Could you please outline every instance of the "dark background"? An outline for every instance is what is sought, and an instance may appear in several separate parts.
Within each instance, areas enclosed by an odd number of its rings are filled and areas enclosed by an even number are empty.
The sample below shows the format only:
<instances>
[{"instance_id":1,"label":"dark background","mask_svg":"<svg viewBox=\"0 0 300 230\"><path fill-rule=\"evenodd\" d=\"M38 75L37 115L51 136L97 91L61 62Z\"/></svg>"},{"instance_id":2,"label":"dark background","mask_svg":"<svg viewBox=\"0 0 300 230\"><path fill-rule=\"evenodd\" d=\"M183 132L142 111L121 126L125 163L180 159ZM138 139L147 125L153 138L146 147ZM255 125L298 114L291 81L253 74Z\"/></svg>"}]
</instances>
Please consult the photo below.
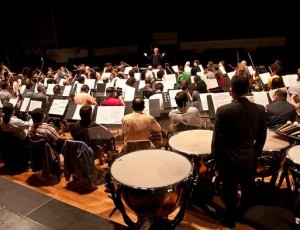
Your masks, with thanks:
<instances>
[{"instance_id":1,"label":"dark background","mask_svg":"<svg viewBox=\"0 0 300 230\"><path fill-rule=\"evenodd\" d=\"M165 62L183 64L187 60L199 59L203 64L210 59L217 61L223 58L226 62L236 65L237 51L240 56L240 60L245 59L250 62L247 51L242 49L208 50L202 53L190 51L186 52L181 52L179 44L182 42L269 37L285 37L287 44L283 47L271 47L250 51L255 65L262 64L270 64L277 58L283 59L285 67L293 72L300 63L299 52L298 18L297 8L283 2L279 4L272 3L266 3L264 8L260 3L244 2L230 4L226 2L203 2L173 1L169 2L155 1L124 2L87 0L83 1L41 0L26 1L10 0L3 3L1 13L1 27L0 60L13 68L26 65L40 65L40 56L47 61L46 65L56 64L52 60L48 60L45 54L47 49L71 47L84 47L88 49L121 46L137 46L137 53L110 57L106 57L108 61L117 62L124 60L131 64L145 64L145 60L142 56L143 52L151 53L154 46L152 34L158 32L176 32L177 40L175 44L169 45L158 45L161 52L166 52ZM90 61L101 66L104 60L89 53L89 60L70 60L70 62L77 63ZM24 52L31 48L40 48L40 55L29 55Z\"/></svg>"}]
</instances>

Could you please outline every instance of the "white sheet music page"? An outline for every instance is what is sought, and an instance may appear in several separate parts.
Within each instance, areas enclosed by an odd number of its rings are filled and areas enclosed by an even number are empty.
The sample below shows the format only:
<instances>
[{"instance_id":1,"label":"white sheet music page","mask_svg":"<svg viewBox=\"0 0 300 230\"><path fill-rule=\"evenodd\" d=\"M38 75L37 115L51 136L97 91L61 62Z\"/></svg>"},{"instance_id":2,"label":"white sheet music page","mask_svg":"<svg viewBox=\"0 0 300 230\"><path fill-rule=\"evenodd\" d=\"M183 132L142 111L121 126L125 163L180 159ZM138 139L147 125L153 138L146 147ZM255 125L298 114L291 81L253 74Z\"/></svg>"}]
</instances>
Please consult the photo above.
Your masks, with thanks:
<instances>
[{"instance_id":1,"label":"white sheet music page","mask_svg":"<svg viewBox=\"0 0 300 230\"><path fill-rule=\"evenodd\" d=\"M263 83L264 84L268 84L268 80L270 76L271 77L270 73L269 72L260 74L259 75Z\"/></svg>"},{"instance_id":2,"label":"white sheet music page","mask_svg":"<svg viewBox=\"0 0 300 230\"><path fill-rule=\"evenodd\" d=\"M256 72L255 71L252 66L247 66L248 69L250 74L252 75Z\"/></svg>"},{"instance_id":3,"label":"white sheet music page","mask_svg":"<svg viewBox=\"0 0 300 230\"><path fill-rule=\"evenodd\" d=\"M26 88L26 85L22 85L20 91L21 94L23 94Z\"/></svg>"},{"instance_id":4,"label":"white sheet music page","mask_svg":"<svg viewBox=\"0 0 300 230\"><path fill-rule=\"evenodd\" d=\"M176 100L175 102L175 97L177 93L183 91L180 89L176 89L178 90L170 90L168 91L170 96L171 107L177 107Z\"/></svg>"},{"instance_id":5,"label":"white sheet music page","mask_svg":"<svg viewBox=\"0 0 300 230\"><path fill-rule=\"evenodd\" d=\"M56 99L54 99L50 108L49 113L49 114L58 115L63 115L65 111L66 107L68 103L68 100Z\"/></svg>"},{"instance_id":6,"label":"white sheet music page","mask_svg":"<svg viewBox=\"0 0 300 230\"><path fill-rule=\"evenodd\" d=\"M224 92L222 93L214 93L212 94L212 98L214 106L215 111L217 111L217 107L218 108L223 105L231 103L232 99L232 97L231 97L229 92Z\"/></svg>"},{"instance_id":7,"label":"white sheet music page","mask_svg":"<svg viewBox=\"0 0 300 230\"><path fill-rule=\"evenodd\" d=\"M200 95L200 96L202 107L204 111L207 111L208 109L207 97L208 95L212 95L214 93L202 93L198 95Z\"/></svg>"},{"instance_id":8,"label":"white sheet music page","mask_svg":"<svg viewBox=\"0 0 300 230\"><path fill-rule=\"evenodd\" d=\"M134 77L136 80L140 80L141 74L142 73L134 73Z\"/></svg>"},{"instance_id":9,"label":"white sheet music page","mask_svg":"<svg viewBox=\"0 0 300 230\"><path fill-rule=\"evenodd\" d=\"M127 74L128 76L129 71L132 70L132 67L125 67L124 74Z\"/></svg>"},{"instance_id":10,"label":"white sheet music page","mask_svg":"<svg viewBox=\"0 0 300 230\"><path fill-rule=\"evenodd\" d=\"M134 99L135 91L136 89L132 87L126 85L125 87L124 96L124 101L132 101Z\"/></svg>"},{"instance_id":11,"label":"white sheet music page","mask_svg":"<svg viewBox=\"0 0 300 230\"><path fill-rule=\"evenodd\" d=\"M14 98L10 98L9 103L10 103L15 107L18 101L18 99Z\"/></svg>"},{"instance_id":12,"label":"white sheet music page","mask_svg":"<svg viewBox=\"0 0 300 230\"><path fill-rule=\"evenodd\" d=\"M236 71L230 71L232 72L228 72L227 75L229 77L230 81L234 75L235 75Z\"/></svg>"},{"instance_id":13,"label":"white sheet music page","mask_svg":"<svg viewBox=\"0 0 300 230\"><path fill-rule=\"evenodd\" d=\"M20 109L21 112L26 112L26 109L30 101L30 98L24 98Z\"/></svg>"},{"instance_id":14,"label":"white sheet music page","mask_svg":"<svg viewBox=\"0 0 300 230\"><path fill-rule=\"evenodd\" d=\"M202 73L203 72L204 73L205 72L203 67L201 63L199 66L199 67Z\"/></svg>"},{"instance_id":15,"label":"white sheet music page","mask_svg":"<svg viewBox=\"0 0 300 230\"><path fill-rule=\"evenodd\" d=\"M46 92L46 95L53 95L54 94L53 89L56 84L48 84Z\"/></svg>"},{"instance_id":16,"label":"white sheet music page","mask_svg":"<svg viewBox=\"0 0 300 230\"><path fill-rule=\"evenodd\" d=\"M77 105L73 116L72 119L73 120L81 120L81 118L79 112L80 110L83 105ZM94 111L94 107L96 106L92 105L91 104L92 110L93 111Z\"/></svg>"},{"instance_id":17,"label":"white sheet music page","mask_svg":"<svg viewBox=\"0 0 300 230\"><path fill-rule=\"evenodd\" d=\"M257 105L258 104L265 106L268 104L269 104L268 93L269 92L252 92L254 97L254 101Z\"/></svg>"},{"instance_id":18,"label":"white sheet music page","mask_svg":"<svg viewBox=\"0 0 300 230\"><path fill-rule=\"evenodd\" d=\"M28 112L32 111L37 108L41 108L42 106L42 101L38 101L32 100L31 99L28 111L30 111Z\"/></svg>"},{"instance_id":19,"label":"white sheet music page","mask_svg":"<svg viewBox=\"0 0 300 230\"><path fill-rule=\"evenodd\" d=\"M145 105L145 109L144 107L143 113L150 115L150 114L149 99L144 99Z\"/></svg>"},{"instance_id":20,"label":"white sheet music page","mask_svg":"<svg viewBox=\"0 0 300 230\"><path fill-rule=\"evenodd\" d=\"M297 74L291 74L287 75L284 75L282 76L285 87L289 87L293 85L297 84L297 78L298 78Z\"/></svg>"},{"instance_id":21,"label":"white sheet music page","mask_svg":"<svg viewBox=\"0 0 300 230\"><path fill-rule=\"evenodd\" d=\"M174 85L175 83L171 81L162 81L161 83L163 84L164 88L163 87L163 92L168 92L169 89L173 90L174 89Z\"/></svg>"},{"instance_id":22,"label":"white sheet music page","mask_svg":"<svg viewBox=\"0 0 300 230\"><path fill-rule=\"evenodd\" d=\"M140 80L139 82L138 89L144 88L146 84L145 85L145 80Z\"/></svg>"},{"instance_id":23,"label":"white sheet music page","mask_svg":"<svg viewBox=\"0 0 300 230\"><path fill-rule=\"evenodd\" d=\"M95 86L96 79L86 79L85 82L85 84L89 86L90 89L89 94L92 88L93 90Z\"/></svg>"},{"instance_id":24,"label":"white sheet music page","mask_svg":"<svg viewBox=\"0 0 300 230\"><path fill-rule=\"evenodd\" d=\"M219 66L219 70L224 74L226 74L226 70L225 70L224 66Z\"/></svg>"},{"instance_id":25,"label":"white sheet music page","mask_svg":"<svg viewBox=\"0 0 300 230\"><path fill-rule=\"evenodd\" d=\"M96 119L96 123L99 124L121 124L122 118L124 117L125 107L126 106L99 106L97 110Z\"/></svg>"},{"instance_id":26,"label":"white sheet music page","mask_svg":"<svg viewBox=\"0 0 300 230\"><path fill-rule=\"evenodd\" d=\"M173 83L174 85L176 82L176 75L174 74L167 74L163 76L164 81L168 81Z\"/></svg>"},{"instance_id":27,"label":"white sheet music page","mask_svg":"<svg viewBox=\"0 0 300 230\"><path fill-rule=\"evenodd\" d=\"M72 88L72 85L66 85L64 88L64 90L62 96L67 97L69 96Z\"/></svg>"},{"instance_id":28,"label":"white sheet music page","mask_svg":"<svg viewBox=\"0 0 300 230\"><path fill-rule=\"evenodd\" d=\"M211 89L219 87L217 80L218 79L212 78L214 79L207 79L206 77L205 82L207 86L207 89Z\"/></svg>"},{"instance_id":29,"label":"white sheet music page","mask_svg":"<svg viewBox=\"0 0 300 230\"><path fill-rule=\"evenodd\" d=\"M175 73L178 73L178 65L174 65L173 67L172 65L172 69L173 69Z\"/></svg>"}]
</instances>

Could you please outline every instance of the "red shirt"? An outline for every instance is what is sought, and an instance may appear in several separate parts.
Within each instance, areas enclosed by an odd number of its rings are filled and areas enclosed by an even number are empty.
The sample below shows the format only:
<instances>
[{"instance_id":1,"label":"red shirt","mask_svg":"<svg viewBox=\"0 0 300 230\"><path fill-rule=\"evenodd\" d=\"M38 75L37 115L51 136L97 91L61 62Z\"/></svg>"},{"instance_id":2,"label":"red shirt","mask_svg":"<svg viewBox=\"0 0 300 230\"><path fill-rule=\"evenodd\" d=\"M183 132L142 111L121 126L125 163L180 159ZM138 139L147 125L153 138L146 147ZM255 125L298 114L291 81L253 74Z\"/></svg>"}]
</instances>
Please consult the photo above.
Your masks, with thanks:
<instances>
[{"instance_id":1,"label":"red shirt","mask_svg":"<svg viewBox=\"0 0 300 230\"><path fill-rule=\"evenodd\" d=\"M105 98L104 101L105 102L104 105L109 106L122 106L124 105L120 99L112 97L107 97L109 98Z\"/></svg>"}]
</instances>

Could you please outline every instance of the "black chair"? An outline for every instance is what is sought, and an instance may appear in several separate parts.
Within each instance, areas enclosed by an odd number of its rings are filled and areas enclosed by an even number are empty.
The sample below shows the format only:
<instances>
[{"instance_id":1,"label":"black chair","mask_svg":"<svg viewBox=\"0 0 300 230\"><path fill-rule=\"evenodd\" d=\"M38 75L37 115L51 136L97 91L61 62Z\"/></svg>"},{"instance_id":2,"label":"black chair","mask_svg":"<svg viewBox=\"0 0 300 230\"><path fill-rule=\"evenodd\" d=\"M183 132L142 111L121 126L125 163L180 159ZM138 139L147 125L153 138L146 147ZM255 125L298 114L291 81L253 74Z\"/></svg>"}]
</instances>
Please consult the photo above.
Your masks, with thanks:
<instances>
[{"instance_id":1,"label":"black chair","mask_svg":"<svg viewBox=\"0 0 300 230\"><path fill-rule=\"evenodd\" d=\"M28 169L28 152L26 148L24 143L22 142L16 137L10 133L9 133L2 130L0 132L1 148L0 150L2 157L3 162L8 169L13 172L20 172L27 171Z\"/></svg>"},{"instance_id":2,"label":"black chair","mask_svg":"<svg viewBox=\"0 0 300 230\"><path fill-rule=\"evenodd\" d=\"M35 172L42 171L42 176L45 177L49 177L53 175L57 177L58 181L60 181L60 176L62 171L61 168L61 164L59 155L45 139L39 138L30 138L30 152L32 164L32 172Z\"/></svg>"}]
</instances>

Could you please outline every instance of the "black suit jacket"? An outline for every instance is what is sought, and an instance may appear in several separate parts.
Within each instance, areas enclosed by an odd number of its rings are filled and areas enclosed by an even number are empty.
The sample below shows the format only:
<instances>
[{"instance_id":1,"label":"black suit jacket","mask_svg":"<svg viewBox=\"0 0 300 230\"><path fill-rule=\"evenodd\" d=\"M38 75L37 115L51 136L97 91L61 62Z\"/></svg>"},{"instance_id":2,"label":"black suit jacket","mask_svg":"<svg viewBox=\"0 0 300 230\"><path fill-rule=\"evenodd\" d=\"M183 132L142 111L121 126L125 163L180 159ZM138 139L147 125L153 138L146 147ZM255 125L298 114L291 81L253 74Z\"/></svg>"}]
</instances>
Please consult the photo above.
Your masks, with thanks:
<instances>
[{"instance_id":1,"label":"black suit jacket","mask_svg":"<svg viewBox=\"0 0 300 230\"><path fill-rule=\"evenodd\" d=\"M245 96L232 101L232 103L222 106L217 109L212 144L212 151L215 155L217 165L221 167L231 167L252 168L256 167L257 158L261 153L265 143L267 130L266 125L266 117L264 107L260 105L250 102Z\"/></svg>"}]
</instances>

